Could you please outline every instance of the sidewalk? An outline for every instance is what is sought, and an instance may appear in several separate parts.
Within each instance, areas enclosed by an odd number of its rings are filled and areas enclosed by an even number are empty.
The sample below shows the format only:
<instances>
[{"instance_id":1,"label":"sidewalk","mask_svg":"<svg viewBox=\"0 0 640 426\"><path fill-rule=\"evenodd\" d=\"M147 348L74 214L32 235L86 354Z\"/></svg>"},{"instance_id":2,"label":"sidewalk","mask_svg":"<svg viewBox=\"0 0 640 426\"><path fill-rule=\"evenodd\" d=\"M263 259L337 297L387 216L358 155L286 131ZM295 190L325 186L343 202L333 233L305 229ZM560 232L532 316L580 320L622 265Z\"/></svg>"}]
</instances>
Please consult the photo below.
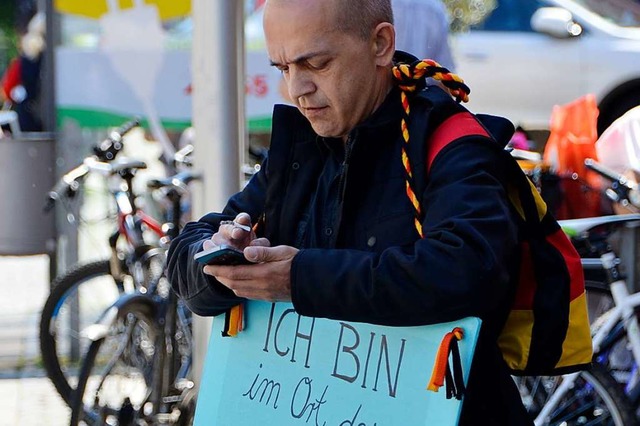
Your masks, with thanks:
<instances>
[{"instance_id":1,"label":"sidewalk","mask_svg":"<svg viewBox=\"0 0 640 426\"><path fill-rule=\"evenodd\" d=\"M58 395L41 367L38 338L38 327L40 310L49 292L49 261L47 256L12 257L0 256L0 343L0 418L0 426L39 426L45 424L49 426L67 425L69 418L69 410Z\"/></svg>"}]
</instances>

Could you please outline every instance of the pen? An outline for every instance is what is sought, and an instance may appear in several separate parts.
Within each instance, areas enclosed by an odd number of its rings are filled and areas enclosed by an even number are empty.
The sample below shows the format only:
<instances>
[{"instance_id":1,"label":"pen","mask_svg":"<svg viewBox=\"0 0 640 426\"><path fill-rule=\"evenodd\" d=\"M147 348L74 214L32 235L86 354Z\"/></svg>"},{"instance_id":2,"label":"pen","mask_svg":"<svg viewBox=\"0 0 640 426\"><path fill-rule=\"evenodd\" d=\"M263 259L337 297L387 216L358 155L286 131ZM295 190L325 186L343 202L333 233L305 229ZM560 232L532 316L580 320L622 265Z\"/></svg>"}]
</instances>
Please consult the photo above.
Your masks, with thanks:
<instances>
[{"instance_id":1,"label":"pen","mask_svg":"<svg viewBox=\"0 0 640 426\"><path fill-rule=\"evenodd\" d=\"M250 226L241 224L235 221L233 221L233 225L245 231L245 232L249 232L251 231L251 227Z\"/></svg>"}]
</instances>

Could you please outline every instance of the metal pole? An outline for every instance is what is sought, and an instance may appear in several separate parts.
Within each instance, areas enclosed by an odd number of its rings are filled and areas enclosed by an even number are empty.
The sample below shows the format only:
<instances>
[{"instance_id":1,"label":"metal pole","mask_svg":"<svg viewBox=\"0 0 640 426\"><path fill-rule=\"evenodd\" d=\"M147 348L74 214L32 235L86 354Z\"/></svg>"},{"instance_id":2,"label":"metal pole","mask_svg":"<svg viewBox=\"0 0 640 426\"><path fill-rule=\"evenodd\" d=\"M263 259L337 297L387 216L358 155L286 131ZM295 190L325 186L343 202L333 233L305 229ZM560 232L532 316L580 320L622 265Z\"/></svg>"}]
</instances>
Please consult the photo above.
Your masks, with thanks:
<instances>
[{"instance_id":1,"label":"metal pole","mask_svg":"<svg viewBox=\"0 0 640 426\"><path fill-rule=\"evenodd\" d=\"M41 87L41 113L43 128L45 132L56 132L56 118L54 74L55 70L54 51L60 40L59 22L54 12L53 0L39 0L37 8L45 13L46 31L46 47L43 53L42 64Z\"/></svg>"},{"instance_id":2,"label":"metal pole","mask_svg":"<svg viewBox=\"0 0 640 426\"><path fill-rule=\"evenodd\" d=\"M55 98L55 48L58 46L60 33L59 28L59 21L56 16L53 5L53 0L38 0L38 10L45 14L46 34L45 32L46 47L43 53L41 73L40 100L41 98L40 113L42 120L43 130L53 135L53 141L55 147L58 143L56 131L56 124L57 120ZM54 238L48 248L49 266L49 279L50 283L57 275L58 271L58 224L54 220ZM54 149L54 154L51 165L54 171L55 178L58 178L58 174L56 167L56 153L57 149Z\"/></svg>"},{"instance_id":3,"label":"metal pole","mask_svg":"<svg viewBox=\"0 0 640 426\"><path fill-rule=\"evenodd\" d=\"M203 183L194 188L194 216L198 217L210 211L221 211L229 197L240 189L240 170L241 152L240 147L244 147L244 71L243 2L220 0L192 0L192 14L194 25L192 52L193 122L195 130L195 166L203 175ZM211 319L196 317L193 322L194 352L194 379L198 385L201 376L211 327Z\"/></svg>"},{"instance_id":4,"label":"metal pole","mask_svg":"<svg viewBox=\"0 0 640 426\"><path fill-rule=\"evenodd\" d=\"M55 51L60 43L60 22L54 8L53 0L38 0L38 11L44 12L46 29L45 37L46 45L41 61L40 114L42 121L43 131L52 135L55 146L55 152L51 166L54 171L54 175L57 180L63 172L56 167L57 157L62 157L66 160L71 160L64 154L68 151L62 148L57 132L57 114L55 94ZM57 276L59 271L64 271L78 260L78 231L76 223L70 224L66 218L63 209L57 205L54 229L54 239L48 248L49 264L49 279L50 283ZM78 338L80 330L79 305L79 297L76 293L71 301L71 310L69 318L69 328L70 332L68 354L70 361L74 362L80 359L80 343ZM80 211L73 211L77 218Z\"/></svg>"}]
</instances>

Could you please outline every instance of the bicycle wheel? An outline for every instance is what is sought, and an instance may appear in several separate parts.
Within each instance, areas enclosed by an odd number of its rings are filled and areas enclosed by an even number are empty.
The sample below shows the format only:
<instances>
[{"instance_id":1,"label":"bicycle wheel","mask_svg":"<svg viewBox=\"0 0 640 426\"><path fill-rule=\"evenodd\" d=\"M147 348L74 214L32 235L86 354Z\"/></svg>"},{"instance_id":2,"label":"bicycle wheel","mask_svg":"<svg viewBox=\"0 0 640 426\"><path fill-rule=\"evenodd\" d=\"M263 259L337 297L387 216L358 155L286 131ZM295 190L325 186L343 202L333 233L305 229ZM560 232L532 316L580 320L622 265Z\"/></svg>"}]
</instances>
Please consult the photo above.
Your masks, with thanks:
<instances>
[{"instance_id":1,"label":"bicycle wheel","mask_svg":"<svg viewBox=\"0 0 640 426\"><path fill-rule=\"evenodd\" d=\"M69 404L75 385L79 362L84 356L89 344L80 334L86 327L94 323L99 317L124 291L132 292L137 288L158 279L164 271L165 251L151 246L140 246L133 251L127 261L122 261L118 278L114 277L109 259L76 266L62 276L54 279L51 292L43 308L41 316L39 335L41 353L46 372L64 401Z\"/></svg>"},{"instance_id":2,"label":"bicycle wheel","mask_svg":"<svg viewBox=\"0 0 640 426\"><path fill-rule=\"evenodd\" d=\"M594 363L592 367L579 373L571 388L561 397L546 419L542 419L540 425L574 426L585 425L627 426L636 424L634 411L620 386L604 367ZM563 376L551 377L520 377L515 379L526 407L532 418L536 418L554 394L563 380Z\"/></svg>"},{"instance_id":3,"label":"bicycle wheel","mask_svg":"<svg viewBox=\"0 0 640 426\"><path fill-rule=\"evenodd\" d=\"M127 305L124 312L120 312L114 323L109 328L107 334L92 342L83 362L78 381L78 386L72 404L71 425L82 424L92 425L171 424L157 421L156 417L160 403L157 381L161 379L160 370L163 358L162 343L163 333L150 310L148 304L134 304Z\"/></svg>"},{"instance_id":4,"label":"bicycle wheel","mask_svg":"<svg viewBox=\"0 0 640 426\"><path fill-rule=\"evenodd\" d=\"M78 265L52 283L52 288L41 313L39 336L42 359L47 374L60 395L68 405L70 402L79 363L88 347L88 343L79 336L86 326L94 323L107 307L115 301L128 283L122 280L117 280L111 275L110 260L102 260L82 265Z\"/></svg>"}]
</instances>

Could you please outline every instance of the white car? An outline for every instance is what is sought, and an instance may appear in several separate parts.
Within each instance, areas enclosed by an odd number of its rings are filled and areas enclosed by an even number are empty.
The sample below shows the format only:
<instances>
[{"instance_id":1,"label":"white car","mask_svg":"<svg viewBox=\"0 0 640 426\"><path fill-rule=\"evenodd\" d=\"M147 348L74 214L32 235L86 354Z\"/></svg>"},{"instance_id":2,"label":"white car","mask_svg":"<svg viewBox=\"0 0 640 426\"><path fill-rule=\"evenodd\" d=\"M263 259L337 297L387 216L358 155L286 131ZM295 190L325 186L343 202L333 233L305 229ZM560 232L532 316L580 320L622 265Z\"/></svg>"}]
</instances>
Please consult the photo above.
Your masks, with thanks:
<instances>
[{"instance_id":1,"label":"white car","mask_svg":"<svg viewBox=\"0 0 640 426\"><path fill-rule=\"evenodd\" d=\"M634 106L640 105L640 4L634 0L495 0L497 7L481 22L466 32L452 36L452 46L456 63L456 71L471 88L469 107L472 111L502 115L527 129L547 129L553 106L568 103L590 92L596 96L600 112L598 126L599 134L615 119Z\"/></svg>"}]
</instances>

